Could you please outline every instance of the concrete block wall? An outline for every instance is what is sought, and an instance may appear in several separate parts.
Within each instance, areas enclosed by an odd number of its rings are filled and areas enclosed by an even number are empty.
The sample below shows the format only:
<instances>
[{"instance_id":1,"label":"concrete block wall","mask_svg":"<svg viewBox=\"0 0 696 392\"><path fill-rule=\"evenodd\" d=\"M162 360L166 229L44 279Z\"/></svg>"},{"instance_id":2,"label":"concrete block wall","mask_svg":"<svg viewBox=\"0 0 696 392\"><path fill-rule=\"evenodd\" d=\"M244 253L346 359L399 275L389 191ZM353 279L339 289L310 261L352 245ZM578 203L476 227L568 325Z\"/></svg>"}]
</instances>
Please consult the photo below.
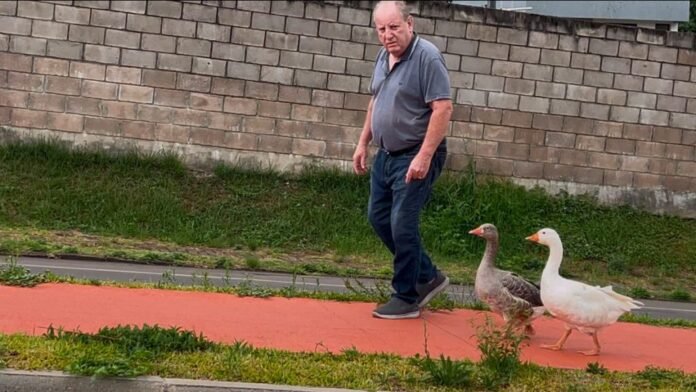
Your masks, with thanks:
<instances>
[{"instance_id":1,"label":"concrete block wall","mask_svg":"<svg viewBox=\"0 0 696 392\"><path fill-rule=\"evenodd\" d=\"M0 1L0 123L25 136L43 134L77 142L130 143L146 148L179 150L192 161L251 159L288 169L311 160L347 168L364 119L373 60L380 47L371 23L373 1L67 1ZM472 157L479 172L508 177L527 186L540 185L550 190L591 191L609 201L626 202L655 210L696 217L696 55L694 35L578 22L555 18L431 2L412 2L417 32L443 50L450 73L455 110L449 134L450 170L464 170Z\"/></svg>"}]
</instances>

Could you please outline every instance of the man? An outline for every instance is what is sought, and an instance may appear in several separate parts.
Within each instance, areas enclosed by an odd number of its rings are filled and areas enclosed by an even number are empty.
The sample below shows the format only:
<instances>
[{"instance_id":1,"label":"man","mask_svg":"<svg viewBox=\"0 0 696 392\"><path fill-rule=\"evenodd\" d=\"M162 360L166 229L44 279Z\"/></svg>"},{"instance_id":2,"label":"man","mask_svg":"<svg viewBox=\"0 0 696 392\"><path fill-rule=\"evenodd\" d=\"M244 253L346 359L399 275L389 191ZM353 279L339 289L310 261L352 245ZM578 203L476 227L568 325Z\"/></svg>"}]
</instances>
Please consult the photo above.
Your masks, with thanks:
<instances>
[{"instance_id":1,"label":"man","mask_svg":"<svg viewBox=\"0 0 696 392\"><path fill-rule=\"evenodd\" d=\"M372 140L379 148L371 170L371 182L368 218L376 233L393 255L394 274L392 280L393 293L390 300L373 311L375 317L391 319L418 318L422 308L449 284L449 279L437 269L422 246L419 230L420 212L431 194L433 184L442 171L446 157L446 133L452 110L449 78L443 56L433 44L420 37L413 31L414 21L403 1L381 1L374 8L374 20L379 40L383 46L377 56L370 87L372 95L361 135L353 157L353 168L356 174L367 174L368 145Z\"/></svg>"}]
</instances>

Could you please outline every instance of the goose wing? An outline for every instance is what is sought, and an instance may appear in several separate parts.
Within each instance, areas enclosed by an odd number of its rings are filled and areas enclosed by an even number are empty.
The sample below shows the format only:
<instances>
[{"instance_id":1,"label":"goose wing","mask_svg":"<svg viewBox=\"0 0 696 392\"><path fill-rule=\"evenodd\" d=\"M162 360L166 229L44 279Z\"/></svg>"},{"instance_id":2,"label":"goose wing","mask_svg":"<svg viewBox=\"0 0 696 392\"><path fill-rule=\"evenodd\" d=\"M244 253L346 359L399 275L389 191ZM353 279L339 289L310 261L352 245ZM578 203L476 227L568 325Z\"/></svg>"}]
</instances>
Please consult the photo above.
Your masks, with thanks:
<instances>
[{"instance_id":1,"label":"goose wing","mask_svg":"<svg viewBox=\"0 0 696 392\"><path fill-rule=\"evenodd\" d=\"M540 290L539 286L512 272L508 272L502 275L500 280L502 284L511 294L528 302L533 306L543 306L540 294Z\"/></svg>"}]
</instances>

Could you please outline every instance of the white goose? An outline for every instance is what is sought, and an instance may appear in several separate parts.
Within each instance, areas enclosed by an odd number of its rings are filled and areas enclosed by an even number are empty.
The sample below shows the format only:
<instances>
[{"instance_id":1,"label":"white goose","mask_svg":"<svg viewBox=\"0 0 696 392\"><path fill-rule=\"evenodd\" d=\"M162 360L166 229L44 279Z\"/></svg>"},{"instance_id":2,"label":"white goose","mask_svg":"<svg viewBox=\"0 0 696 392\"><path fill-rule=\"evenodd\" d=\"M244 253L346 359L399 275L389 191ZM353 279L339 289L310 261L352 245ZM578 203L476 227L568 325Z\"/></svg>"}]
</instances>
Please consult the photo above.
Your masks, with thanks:
<instances>
[{"instance_id":1,"label":"white goose","mask_svg":"<svg viewBox=\"0 0 696 392\"><path fill-rule=\"evenodd\" d=\"M614 292L611 286L602 287L589 285L560 276L559 271L563 256L563 246L557 231L546 227L526 239L549 247L549 256L541 277L541 298L545 308L555 317L565 322L566 331L557 343L550 345L544 345L540 347L556 350L561 350L573 329L592 336L595 348L588 351L580 351L586 355L598 355L601 349L597 334L600 329L615 323L621 315L634 309L638 309L643 303L626 296Z\"/></svg>"}]
</instances>

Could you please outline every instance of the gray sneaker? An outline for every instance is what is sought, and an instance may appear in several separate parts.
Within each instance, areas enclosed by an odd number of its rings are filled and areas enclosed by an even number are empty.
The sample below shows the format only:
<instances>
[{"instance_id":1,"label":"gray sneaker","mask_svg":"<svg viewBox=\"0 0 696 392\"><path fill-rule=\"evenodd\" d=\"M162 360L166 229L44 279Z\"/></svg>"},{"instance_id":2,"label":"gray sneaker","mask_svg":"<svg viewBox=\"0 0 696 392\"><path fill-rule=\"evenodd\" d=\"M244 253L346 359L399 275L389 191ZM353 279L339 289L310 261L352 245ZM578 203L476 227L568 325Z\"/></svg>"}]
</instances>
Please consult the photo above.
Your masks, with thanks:
<instances>
[{"instance_id":1,"label":"gray sneaker","mask_svg":"<svg viewBox=\"0 0 696 392\"><path fill-rule=\"evenodd\" d=\"M386 319L401 319L418 318L420 315L420 311L418 306L416 303L410 304L396 297L392 297L387 303L376 308L373 312L374 317Z\"/></svg>"},{"instance_id":2,"label":"gray sneaker","mask_svg":"<svg viewBox=\"0 0 696 392\"><path fill-rule=\"evenodd\" d=\"M449 284L449 278L445 275L439 271L437 271L436 275L430 282L423 284L418 284L416 289L419 294L418 302L418 307L421 308L425 307L434 297L445 289Z\"/></svg>"}]
</instances>

